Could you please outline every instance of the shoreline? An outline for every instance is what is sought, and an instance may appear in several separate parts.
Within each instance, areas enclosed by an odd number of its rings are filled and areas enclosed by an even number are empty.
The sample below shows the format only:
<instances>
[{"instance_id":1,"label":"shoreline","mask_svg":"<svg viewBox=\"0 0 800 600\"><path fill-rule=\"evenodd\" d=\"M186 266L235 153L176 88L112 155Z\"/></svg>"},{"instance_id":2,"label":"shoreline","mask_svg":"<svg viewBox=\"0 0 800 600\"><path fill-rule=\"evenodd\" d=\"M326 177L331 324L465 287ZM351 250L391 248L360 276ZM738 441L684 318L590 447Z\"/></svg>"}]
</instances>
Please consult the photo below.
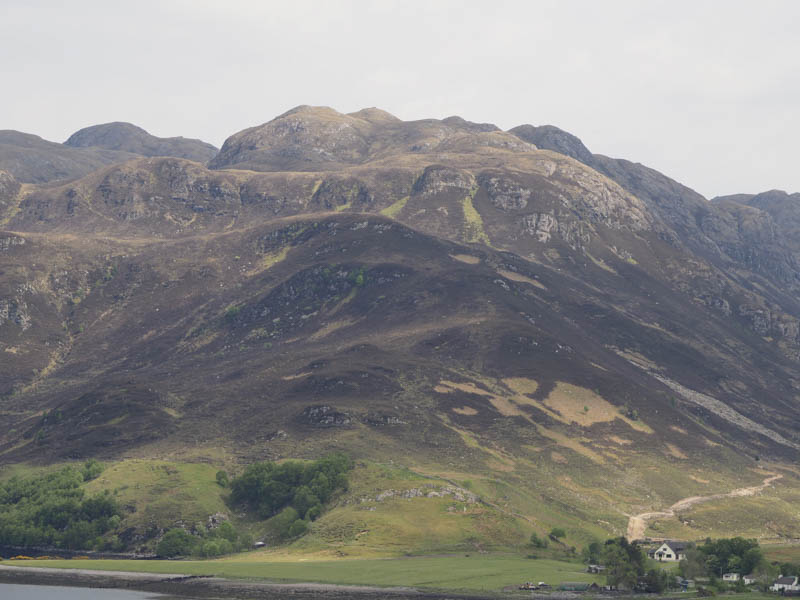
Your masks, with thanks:
<instances>
[{"instance_id":1,"label":"shoreline","mask_svg":"<svg viewBox=\"0 0 800 600\"><path fill-rule=\"evenodd\" d=\"M0 565L0 584L51 585L72 587L126 589L184 597L216 599L234 598L241 600L260 598L273 598L279 600L370 600L385 599L401 600L407 598L431 600L456 600L462 598L472 600L495 600L500 594L472 594L468 592L427 591L409 587L378 587L358 585L343 585L319 583L277 583L265 581L240 580L209 576L73 569L63 569L48 567L29 567Z\"/></svg>"}]
</instances>

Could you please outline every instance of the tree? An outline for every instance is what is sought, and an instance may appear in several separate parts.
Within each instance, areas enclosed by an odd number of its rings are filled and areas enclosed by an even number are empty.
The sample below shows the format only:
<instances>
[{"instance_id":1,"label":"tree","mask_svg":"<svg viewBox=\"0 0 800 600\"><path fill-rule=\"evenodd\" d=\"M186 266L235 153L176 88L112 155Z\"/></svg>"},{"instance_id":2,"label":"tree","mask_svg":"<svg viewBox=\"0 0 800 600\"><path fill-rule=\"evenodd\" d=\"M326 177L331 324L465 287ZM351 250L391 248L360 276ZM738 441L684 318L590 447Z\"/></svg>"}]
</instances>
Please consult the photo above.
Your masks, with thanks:
<instances>
[{"instance_id":1,"label":"tree","mask_svg":"<svg viewBox=\"0 0 800 600\"><path fill-rule=\"evenodd\" d=\"M534 547L539 548L546 548L548 545L548 541L546 537L539 537L537 533L535 532L531 534L530 542Z\"/></svg>"},{"instance_id":2,"label":"tree","mask_svg":"<svg viewBox=\"0 0 800 600\"><path fill-rule=\"evenodd\" d=\"M177 556L183 556L191 554L196 542L196 538L181 528L173 528L166 532L166 533L158 543L156 547L156 552L158 556L170 558Z\"/></svg>"},{"instance_id":3,"label":"tree","mask_svg":"<svg viewBox=\"0 0 800 600\"><path fill-rule=\"evenodd\" d=\"M685 551L685 558L679 562L678 568L680 575L687 579L694 579L706 575L705 555L700 550L693 546L688 546Z\"/></svg>"},{"instance_id":4,"label":"tree","mask_svg":"<svg viewBox=\"0 0 800 600\"><path fill-rule=\"evenodd\" d=\"M642 582L644 587L644 591L651 593L663 593L669 586L669 574L661 569L650 569L644 577Z\"/></svg>"},{"instance_id":5,"label":"tree","mask_svg":"<svg viewBox=\"0 0 800 600\"><path fill-rule=\"evenodd\" d=\"M304 520L299 519L292 523L289 529L288 534L290 538L298 537L306 533L308 529L308 525Z\"/></svg>"},{"instance_id":6,"label":"tree","mask_svg":"<svg viewBox=\"0 0 800 600\"><path fill-rule=\"evenodd\" d=\"M89 547L96 534L95 528L88 521L75 521L68 526L63 535L63 544L66 548L75 550Z\"/></svg>"},{"instance_id":7,"label":"tree","mask_svg":"<svg viewBox=\"0 0 800 600\"><path fill-rule=\"evenodd\" d=\"M219 525L215 531L217 536L230 542L235 543L238 537L238 534L233 526L230 522L226 521Z\"/></svg>"},{"instance_id":8,"label":"tree","mask_svg":"<svg viewBox=\"0 0 800 600\"><path fill-rule=\"evenodd\" d=\"M566 536L566 533L564 529L560 527L555 527L550 531L549 537L555 541Z\"/></svg>"},{"instance_id":9,"label":"tree","mask_svg":"<svg viewBox=\"0 0 800 600\"><path fill-rule=\"evenodd\" d=\"M85 481L89 481L94 479L99 476L103 472L103 468L102 464L97 461L93 459L91 459L85 463L82 471L82 475Z\"/></svg>"},{"instance_id":10,"label":"tree","mask_svg":"<svg viewBox=\"0 0 800 600\"><path fill-rule=\"evenodd\" d=\"M582 553L583 561L588 564L595 564L600 563L603 546L597 541L593 541L587 546L583 548Z\"/></svg>"},{"instance_id":11,"label":"tree","mask_svg":"<svg viewBox=\"0 0 800 600\"><path fill-rule=\"evenodd\" d=\"M227 473L223 470L219 470L216 474L216 480L217 484L224 488L228 487L229 483L229 478Z\"/></svg>"},{"instance_id":12,"label":"tree","mask_svg":"<svg viewBox=\"0 0 800 600\"><path fill-rule=\"evenodd\" d=\"M302 517L305 517L310 509L321 504L319 498L313 494L308 486L303 485L296 489L292 502L292 505Z\"/></svg>"},{"instance_id":13,"label":"tree","mask_svg":"<svg viewBox=\"0 0 800 600\"><path fill-rule=\"evenodd\" d=\"M644 575L645 556L639 547L631 544L623 537L607 540L602 551L603 561L606 567L607 584L631 590L636 585L639 576Z\"/></svg>"}]
</instances>

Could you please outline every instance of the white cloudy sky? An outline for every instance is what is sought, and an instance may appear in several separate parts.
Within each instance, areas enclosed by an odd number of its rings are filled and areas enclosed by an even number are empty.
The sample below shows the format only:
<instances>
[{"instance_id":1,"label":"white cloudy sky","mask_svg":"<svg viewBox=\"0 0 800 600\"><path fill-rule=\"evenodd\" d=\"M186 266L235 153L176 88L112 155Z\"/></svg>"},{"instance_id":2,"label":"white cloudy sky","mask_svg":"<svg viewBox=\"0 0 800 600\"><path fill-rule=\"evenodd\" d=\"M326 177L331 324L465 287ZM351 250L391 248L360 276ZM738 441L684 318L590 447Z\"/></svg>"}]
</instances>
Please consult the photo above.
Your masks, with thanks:
<instances>
[{"instance_id":1,"label":"white cloudy sky","mask_svg":"<svg viewBox=\"0 0 800 600\"><path fill-rule=\"evenodd\" d=\"M710 196L777 188L800 192L797 143L800 129L800 0L519 0L435 0L313 1L199 0L74 1L0 0L0 128L23 130L59 142L83 126L115 120L133 121L156 135L198 137L219 145L232 132L264 122L298 104L324 104L345 112L376 105L404 119L458 115L470 120L492 122L505 129L524 123L556 125L581 137L592 151L645 163Z\"/></svg>"}]
</instances>

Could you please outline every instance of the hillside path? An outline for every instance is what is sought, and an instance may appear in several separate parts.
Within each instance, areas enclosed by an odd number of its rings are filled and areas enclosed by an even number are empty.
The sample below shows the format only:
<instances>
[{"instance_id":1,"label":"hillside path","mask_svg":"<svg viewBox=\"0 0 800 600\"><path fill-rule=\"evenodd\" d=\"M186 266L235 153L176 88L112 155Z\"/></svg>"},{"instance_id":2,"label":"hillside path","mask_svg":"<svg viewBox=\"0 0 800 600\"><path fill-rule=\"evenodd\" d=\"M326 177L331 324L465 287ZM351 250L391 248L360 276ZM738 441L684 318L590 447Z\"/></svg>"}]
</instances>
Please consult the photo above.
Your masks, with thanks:
<instances>
[{"instance_id":1,"label":"hillside path","mask_svg":"<svg viewBox=\"0 0 800 600\"><path fill-rule=\"evenodd\" d=\"M776 480L781 479L782 475L773 473L763 480L762 484L755 486L735 489L730 492L703 496L695 496L682 499L672 505L665 511L648 512L629 517L627 532L627 539L631 541L644 538L644 534L649 520L675 516L676 511L685 510L697 504L714 500L736 497L751 496L761 491L770 485Z\"/></svg>"}]
</instances>

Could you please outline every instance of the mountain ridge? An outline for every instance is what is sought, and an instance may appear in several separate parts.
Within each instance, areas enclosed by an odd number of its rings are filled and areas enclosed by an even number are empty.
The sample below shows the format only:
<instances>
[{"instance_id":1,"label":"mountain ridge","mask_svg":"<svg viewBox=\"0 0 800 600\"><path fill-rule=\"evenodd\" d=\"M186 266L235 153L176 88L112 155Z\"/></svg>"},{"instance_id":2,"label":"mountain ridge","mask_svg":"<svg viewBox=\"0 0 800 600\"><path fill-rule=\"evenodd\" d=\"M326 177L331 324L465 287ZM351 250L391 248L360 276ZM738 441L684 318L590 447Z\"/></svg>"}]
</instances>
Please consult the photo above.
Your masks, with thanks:
<instances>
[{"instance_id":1,"label":"mountain ridge","mask_svg":"<svg viewBox=\"0 0 800 600\"><path fill-rule=\"evenodd\" d=\"M392 461L452 479L498 480L575 522L576 529L624 533L628 517L703 491L706 484L734 490L742 477L757 481L762 461L785 473L779 492L790 494L797 484L789 468L799 455L800 311L793 196L773 195L709 200L645 166L592 154L576 137L553 127L522 126L507 132L454 117L405 122L375 108L344 115L329 108L300 106L263 124L232 135L208 166L178 157L142 157L104 166L75 180L35 185L0 174L0 438L0 462L187 455L226 447L243 462L346 450L357 459Z\"/></svg>"}]
</instances>

